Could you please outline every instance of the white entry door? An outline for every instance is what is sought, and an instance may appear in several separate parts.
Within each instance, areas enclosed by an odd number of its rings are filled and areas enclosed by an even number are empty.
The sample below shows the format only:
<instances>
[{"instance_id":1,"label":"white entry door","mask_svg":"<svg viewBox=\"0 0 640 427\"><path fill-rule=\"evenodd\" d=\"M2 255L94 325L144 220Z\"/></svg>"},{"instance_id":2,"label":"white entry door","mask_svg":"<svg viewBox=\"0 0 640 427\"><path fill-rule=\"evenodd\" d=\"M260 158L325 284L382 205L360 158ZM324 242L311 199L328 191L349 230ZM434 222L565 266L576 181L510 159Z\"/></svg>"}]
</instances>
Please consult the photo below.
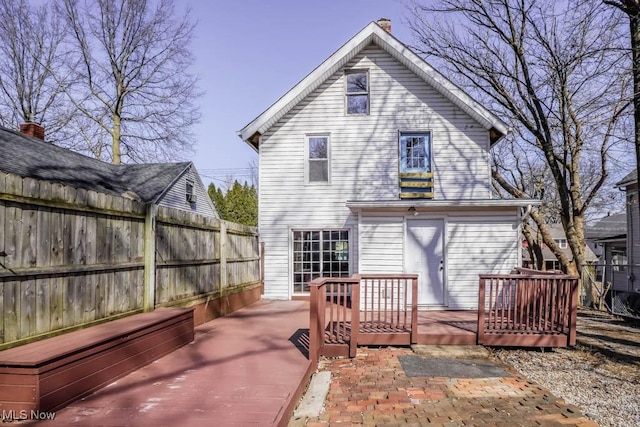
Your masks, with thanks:
<instances>
[{"instance_id":1,"label":"white entry door","mask_svg":"<svg viewBox=\"0 0 640 427\"><path fill-rule=\"evenodd\" d=\"M418 306L445 306L444 259L444 220L418 219L416 220L407 220L405 256L405 272L419 275L418 294Z\"/></svg>"}]
</instances>

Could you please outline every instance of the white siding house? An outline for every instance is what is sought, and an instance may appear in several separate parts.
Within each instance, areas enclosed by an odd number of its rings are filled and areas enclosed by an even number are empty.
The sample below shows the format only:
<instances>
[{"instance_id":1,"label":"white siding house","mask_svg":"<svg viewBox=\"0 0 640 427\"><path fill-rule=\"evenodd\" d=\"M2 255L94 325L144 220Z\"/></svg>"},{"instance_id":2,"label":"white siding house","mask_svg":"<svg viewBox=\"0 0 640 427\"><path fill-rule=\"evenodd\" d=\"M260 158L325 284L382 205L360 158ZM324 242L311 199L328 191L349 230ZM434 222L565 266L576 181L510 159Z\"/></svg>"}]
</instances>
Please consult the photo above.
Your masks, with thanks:
<instances>
[{"instance_id":1,"label":"white siding house","mask_svg":"<svg viewBox=\"0 0 640 427\"><path fill-rule=\"evenodd\" d=\"M424 308L472 309L477 305L478 273L507 273L520 262L520 210L533 202L529 200L492 200L489 155L490 146L507 133L507 126L375 23L370 23L271 107L238 132L241 137L259 152L259 231L265 246L265 298L287 299L308 294L308 281L319 276L346 276L356 273L419 273L419 304Z\"/></svg>"}]
</instances>

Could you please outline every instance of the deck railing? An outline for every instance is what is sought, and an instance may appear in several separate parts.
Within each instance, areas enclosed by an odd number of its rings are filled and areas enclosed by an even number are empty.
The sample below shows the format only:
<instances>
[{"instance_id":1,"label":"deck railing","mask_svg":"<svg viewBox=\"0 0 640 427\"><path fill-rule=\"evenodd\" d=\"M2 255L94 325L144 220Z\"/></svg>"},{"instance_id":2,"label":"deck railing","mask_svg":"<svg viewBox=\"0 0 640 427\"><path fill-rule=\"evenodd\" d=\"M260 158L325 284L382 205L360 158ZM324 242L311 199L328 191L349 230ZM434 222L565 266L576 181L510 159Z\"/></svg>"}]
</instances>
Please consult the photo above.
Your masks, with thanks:
<instances>
[{"instance_id":1,"label":"deck railing","mask_svg":"<svg viewBox=\"0 0 640 427\"><path fill-rule=\"evenodd\" d=\"M521 270L520 274L500 275L480 275L478 313L478 343L486 345L527 346L549 347L575 345L576 337L576 322L579 284L577 276L526 270Z\"/></svg>"},{"instance_id":2,"label":"deck railing","mask_svg":"<svg viewBox=\"0 0 640 427\"><path fill-rule=\"evenodd\" d=\"M355 356L358 344L407 344L414 343L417 330L417 296L418 275L355 275L350 278L317 278L310 283L310 340L309 351L312 362L317 363L320 355L331 356Z\"/></svg>"},{"instance_id":3,"label":"deck railing","mask_svg":"<svg viewBox=\"0 0 640 427\"><path fill-rule=\"evenodd\" d=\"M411 344L416 343L418 314L417 309L418 276L409 274L367 274L358 276L360 284L359 288L360 294L359 333L358 344Z\"/></svg>"}]
</instances>

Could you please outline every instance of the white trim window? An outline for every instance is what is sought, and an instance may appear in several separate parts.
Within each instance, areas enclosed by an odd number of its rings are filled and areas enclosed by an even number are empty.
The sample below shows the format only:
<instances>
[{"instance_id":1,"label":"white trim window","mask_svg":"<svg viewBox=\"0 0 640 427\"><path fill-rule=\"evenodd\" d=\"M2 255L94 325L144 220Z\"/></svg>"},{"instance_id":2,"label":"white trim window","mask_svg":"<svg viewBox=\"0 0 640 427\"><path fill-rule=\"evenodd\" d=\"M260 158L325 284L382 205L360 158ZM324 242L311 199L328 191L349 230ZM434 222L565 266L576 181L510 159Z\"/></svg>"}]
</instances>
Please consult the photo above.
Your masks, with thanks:
<instances>
[{"instance_id":1,"label":"white trim window","mask_svg":"<svg viewBox=\"0 0 640 427\"><path fill-rule=\"evenodd\" d=\"M358 115L369 114L369 74L367 70L350 70L345 73L345 100L346 114L351 115Z\"/></svg>"},{"instance_id":2,"label":"white trim window","mask_svg":"<svg viewBox=\"0 0 640 427\"><path fill-rule=\"evenodd\" d=\"M330 140L329 135L306 135L307 179L307 183L329 182L329 168Z\"/></svg>"},{"instance_id":3,"label":"white trim window","mask_svg":"<svg viewBox=\"0 0 640 427\"><path fill-rule=\"evenodd\" d=\"M292 230L293 253L293 292L296 294L309 292L309 282L318 277L349 277L350 271L349 230L345 229L324 229L320 230Z\"/></svg>"},{"instance_id":4,"label":"white trim window","mask_svg":"<svg viewBox=\"0 0 640 427\"><path fill-rule=\"evenodd\" d=\"M400 173L423 173L432 171L431 158L431 137L430 132L400 132Z\"/></svg>"}]
</instances>

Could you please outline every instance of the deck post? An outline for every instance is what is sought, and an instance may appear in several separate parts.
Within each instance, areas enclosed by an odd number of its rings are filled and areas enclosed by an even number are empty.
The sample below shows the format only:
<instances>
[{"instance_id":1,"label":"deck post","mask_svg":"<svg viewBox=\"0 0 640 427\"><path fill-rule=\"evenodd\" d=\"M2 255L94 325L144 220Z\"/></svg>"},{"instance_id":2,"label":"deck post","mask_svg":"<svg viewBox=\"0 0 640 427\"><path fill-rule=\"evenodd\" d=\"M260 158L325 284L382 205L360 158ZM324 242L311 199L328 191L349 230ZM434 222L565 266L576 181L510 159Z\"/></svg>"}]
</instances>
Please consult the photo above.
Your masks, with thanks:
<instances>
[{"instance_id":1,"label":"deck post","mask_svg":"<svg viewBox=\"0 0 640 427\"><path fill-rule=\"evenodd\" d=\"M349 356L353 358L357 356L357 349L360 325L360 275L354 275L353 277L354 281L351 286L351 330L349 348Z\"/></svg>"},{"instance_id":2,"label":"deck post","mask_svg":"<svg viewBox=\"0 0 640 427\"><path fill-rule=\"evenodd\" d=\"M416 275L412 277L412 292L411 315L411 331L410 340L411 344L417 344L418 330L418 276Z\"/></svg>"},{"instance_id":3,"label":"deck post","mask_svg":"<svg viewBox=\"0 0 640 427\"><path fill-rule=\"evenodd\" d=\"M310 312L309 335L309 357L313 366L316 367L319 359L320 345L320 334L322 330L320 323L320 317L319 313L320 307L318 283L315 280L310 283Z\"/></svg>"},{"instance_id":4,"label":"deck post","mask_svg":"<svg viewBox=\"0 0 640 427\"><path fill-rule=\"evenodd\" d=\"M485 298L486 282L486 278L481 275L479 279L478 307L478 312L477 335L477 344L482 345L484 341L485 326L484 322L485 310Z\"/></svg>"},{"instance_id":5,"label":"deck post","mask_svg":"<svg viewBox=\"0 0 640 427\"><path fill-rule=\"evenodd\" d=\"M570 302L570 309L568 345L571 346L575 346L576 344L577 313L578 301L579 282L579 278L574 278L568 279L570 290L571 299Z\"/></svg>"}]
</instances>

